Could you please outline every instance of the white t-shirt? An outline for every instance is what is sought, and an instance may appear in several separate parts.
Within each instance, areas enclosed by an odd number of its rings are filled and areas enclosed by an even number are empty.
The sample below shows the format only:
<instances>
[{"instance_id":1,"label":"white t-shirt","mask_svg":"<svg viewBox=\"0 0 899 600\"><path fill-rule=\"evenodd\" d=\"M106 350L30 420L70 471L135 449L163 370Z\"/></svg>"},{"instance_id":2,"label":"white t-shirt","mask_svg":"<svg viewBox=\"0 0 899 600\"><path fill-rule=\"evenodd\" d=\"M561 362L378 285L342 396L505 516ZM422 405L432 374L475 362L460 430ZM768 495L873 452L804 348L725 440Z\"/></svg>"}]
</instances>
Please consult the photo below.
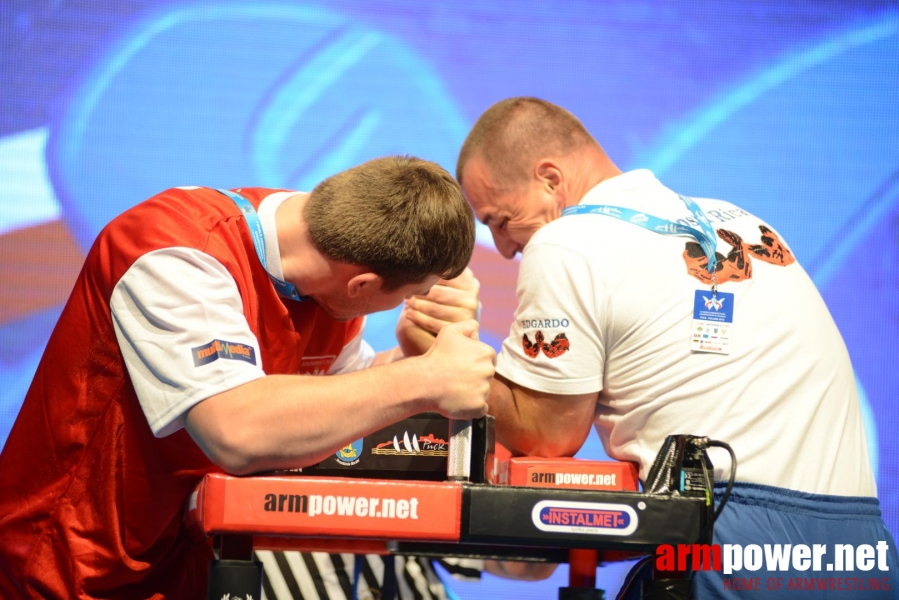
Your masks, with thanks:
<instances>
[{"instance_id":1,"label":"white t-shirt","mask_svg":"<svg viewBox=\"0 0 899 600\"><path fill-rule=\"evenodd\" d=\"M733 259L727 263L734 281L718 280L720 291L735 294L730 354L695 353L691 348L694 293L711 287L688 273L687 243L695 241L688 236L663 235L605 215L564 216L539 229L524 249L520 266L515 321L498 357L497 373L536 391L559 394L599 393L595 426L610 457L637 463L644 479L667 434L697 434L730 443L738 459L737 480L821 494L876 496L854 377L844 342L812 281L783 244L787 260L767 259L780 237L768 225L739 207L717 200L695 199L718 232L718 253ZM583 199L581 204L605 204L627 208L672 221L692 217L684 203L646 170L636 170L599 183ZM731 463L725 451L710 450L717 480L727 480Z\"/></svg>"},{"instance_id":2,"label":"white t-shirt","mask_svg":"<svg viewBox=\"0 0 899 600\"><path fill-rule=\"evenodd\" d=\"M186 247L170 247L145 254L134 263L118 282L112 294L110 304L116 335L136 393L153 432L158 438L171 434L184 427L183 418L188 409L207 398L265 376L258 342L245 319L237 284L224 266L206 253ZM211 337L253 347L260 364L240 361L216 361L201 369L195 369L190 349L207 344ZM277 192L266 197L259 206L258 213L265 237L267 269L274 277L283 278L274 212L293 192ZM374 350L363 340L361 331L345 346L328 371L329 375L367 368L374 360Z\"/></svg>"}]
</instances>

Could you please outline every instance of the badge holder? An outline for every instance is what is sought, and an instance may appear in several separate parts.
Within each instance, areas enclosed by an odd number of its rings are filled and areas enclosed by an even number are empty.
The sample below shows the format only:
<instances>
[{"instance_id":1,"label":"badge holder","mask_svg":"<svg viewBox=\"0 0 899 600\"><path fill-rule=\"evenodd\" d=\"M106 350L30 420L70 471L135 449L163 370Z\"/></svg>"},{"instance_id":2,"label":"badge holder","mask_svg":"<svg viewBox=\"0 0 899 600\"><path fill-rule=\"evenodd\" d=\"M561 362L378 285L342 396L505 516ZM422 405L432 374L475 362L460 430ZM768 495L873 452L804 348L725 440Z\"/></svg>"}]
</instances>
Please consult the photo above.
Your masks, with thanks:
<instances>
[{"instance_id":1,"label":"badge holder","mask_svg":"<svg viewBox=\"0 0 899 600\"><path fill-rule=\"evenodd\" d=\"M690 344L694 352L729 354L733 327L734 299L734 293L718 292L715 271L711 272L712 282L711 291L701 290L696 290L694 297L694 302Z\"/></svg>"}]
</instances>

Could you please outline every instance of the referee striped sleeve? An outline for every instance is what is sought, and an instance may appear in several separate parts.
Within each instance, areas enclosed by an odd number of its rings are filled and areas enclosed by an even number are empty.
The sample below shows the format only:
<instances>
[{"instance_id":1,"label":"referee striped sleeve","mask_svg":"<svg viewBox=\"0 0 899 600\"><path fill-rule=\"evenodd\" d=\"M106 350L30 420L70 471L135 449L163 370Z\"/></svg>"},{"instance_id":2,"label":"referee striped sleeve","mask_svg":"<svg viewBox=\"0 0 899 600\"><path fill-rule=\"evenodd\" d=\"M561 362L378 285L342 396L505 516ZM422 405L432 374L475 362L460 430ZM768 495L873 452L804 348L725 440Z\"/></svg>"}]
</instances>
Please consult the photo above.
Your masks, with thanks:
<instances>
[{"instance_id":1,"label":"referee striped sleeve","mask_svg":"<svg viewBox=\"0 0 899 600\"><path fill-rule=\"evenodd\" d=\"M453 578L465 581L479 581L484 570L484 559L466 558L444 557L435 561L448 572Z\"/></svg>"},{"instance_id":2,"label":"referee striped sleeve","mask_svg":"<svg viewBox=\"0 0 899 600\"><path fill-rule=\"evenodd\" d=\"M264 600L352 600L355 556L348 554L304 553L293 551L261 551L256 551L256 558L264 565L263 596ZM447 600L446 589L430 558L395 556L395 566L399 600ZM376 555L358 556L361 561L361 575L358 585L358 600L375 600L381 597L380 591L384 581L384 559ZM441 565L455 577L462 579L479 579L480 572L477 566L483 562L467 559L440 559Z\"/></svg>"}]
</instances>

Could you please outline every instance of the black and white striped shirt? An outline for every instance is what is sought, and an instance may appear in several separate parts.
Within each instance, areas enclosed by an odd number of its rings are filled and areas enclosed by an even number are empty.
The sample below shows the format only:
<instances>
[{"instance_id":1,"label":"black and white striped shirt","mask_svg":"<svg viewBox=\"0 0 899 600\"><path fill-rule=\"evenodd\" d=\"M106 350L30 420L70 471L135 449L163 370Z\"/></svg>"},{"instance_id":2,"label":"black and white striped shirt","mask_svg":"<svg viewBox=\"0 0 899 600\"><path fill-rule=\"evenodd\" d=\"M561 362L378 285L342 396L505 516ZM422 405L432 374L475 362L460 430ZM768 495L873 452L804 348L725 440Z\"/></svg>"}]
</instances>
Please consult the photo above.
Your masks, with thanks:
<instances>
[{"instance_id":1,"label":"black and white striped shirt","mask_svg":"<svg viewBox=\"0 0 899 600\"><path fill-rule=\"evenodd\" d=\"M394 562L396 598L400 600L447 600L446 588L432 563L437 562L454 577L467 580L478 580L482 569L482 561L471 559L445 559L433 560L428 558L396 556L386 558L376 555L360 556L358 586L356 599L353 595L356 556L352 554L334 554L321 552L303 553L292 551L278 551L256 550L256 558L264 565L263 600L386 600L383 595L385 563ZM386 592L392 585L388 582Z\"/></svg>"}]
</instances>

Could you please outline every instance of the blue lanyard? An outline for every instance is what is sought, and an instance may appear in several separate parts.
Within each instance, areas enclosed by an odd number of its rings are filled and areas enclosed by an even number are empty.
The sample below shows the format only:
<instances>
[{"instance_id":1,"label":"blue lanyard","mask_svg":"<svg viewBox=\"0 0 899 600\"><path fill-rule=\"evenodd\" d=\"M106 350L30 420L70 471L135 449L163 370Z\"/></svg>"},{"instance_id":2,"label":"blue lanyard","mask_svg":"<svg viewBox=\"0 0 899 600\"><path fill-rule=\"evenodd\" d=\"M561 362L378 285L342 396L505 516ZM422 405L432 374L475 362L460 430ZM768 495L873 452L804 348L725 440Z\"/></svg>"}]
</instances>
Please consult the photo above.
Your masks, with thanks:
<instances>
[{"instance_id":1,"label":"blue lanyard","mask_svg":"<svg viewBox=\"0 0 899 600\"><path fill-rule=\"evenodd\" d=\"M708 272L714 277L717 261L716 253L717 241L717 235L704 213L693 199L680 195L679 197L689 209L700 226L700 230L691 227L626 208L606 205L578 205L565 208L562 212L562 216L582 214L599 214L613 217L664 235L688 235L696 239L708 259Z\"/></svg>"},{"instance_id":2,"label":"blue lanyard","mask_svg":"<svg viewBox=\"0 0 899 600\"><path fill-rule=\"evenodd\" d=\"M272 275L268 272L267 265L264 234L262 224L254 207L246 198L239 194L226 190L218 189L217 191L231 198L240 209L246 220L249 227L256 251L261 263L280 296L297 301L306 300L299 293L295 286Z\"/></svg>"}]
</instances>

